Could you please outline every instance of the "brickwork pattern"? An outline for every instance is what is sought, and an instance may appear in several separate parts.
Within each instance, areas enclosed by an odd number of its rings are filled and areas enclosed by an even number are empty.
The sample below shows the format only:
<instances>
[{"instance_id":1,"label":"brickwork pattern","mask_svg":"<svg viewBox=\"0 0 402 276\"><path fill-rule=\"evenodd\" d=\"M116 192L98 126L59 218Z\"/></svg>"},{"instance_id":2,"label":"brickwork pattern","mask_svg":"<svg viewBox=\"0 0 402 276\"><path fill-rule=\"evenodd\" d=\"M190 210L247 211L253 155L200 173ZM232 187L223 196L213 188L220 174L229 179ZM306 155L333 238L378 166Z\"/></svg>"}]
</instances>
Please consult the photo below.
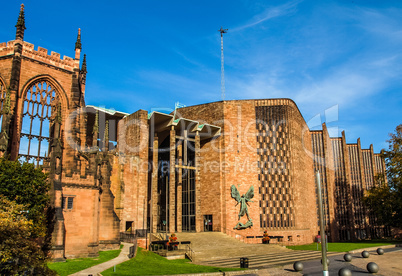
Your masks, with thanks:
<instances>
[{"instance_id":1,"label":"brickwork pattern","mask_svg":"<svg viewBox=\"0 0 402 276\"><path fill-rule=\"evenodd\" d=\"M261 173L261 167L258 167L261 156L257 150L260 147L269 147L269 137L257 130L263 126L257 126L260 122L256 116L257 107L263 109L267 106L286 106L289 126L288 136L280 133L274 140L279 149L279 141L290 148L287 154L282 146L281 152L278 150L275 154L282 158L286 157L289 164L288 170L289 178L288 183L292 183L287 192L294 193L300 200L298 217L295 210L294 226L265 228L271 233L285 236L285 239L295 243L310 242L316 233L317 228L316 221L312 223L308 217L314 213L308 209L316 210L313 206L306 205L304 200L314 195L313 176L312 172L302 174L300 178L293 169L297 168L305 171L306 162L312 168L312 163L304 153L303 144L304 139L310 143L308 147L311 151L311 142L308 131L303 133L305 124L299 112L292 101L286 100L246 100L244 101L228 101L183 108L179 110L182 117L197 120L202 119L209 123L222 127L222 135L215 140L202 144L201 151L202 168L200 172L201 184L201 191L207 190L201 199L202 215L213 214L213 226L216 230L226 232L233 231L242 236L261 236L263 231L260 227L260 216L264 211L259 206L261 200L261 205L268 206L273 204L269 199L269 194L264 195L264 201L260 191L260 180L271 177L275 182L275 176ZM240 194L245 194L252 184L255 188L254 203L250 204L249 211L254 223L253 227L245 230L231 230L237 223L238 206L234 207L236 202L230 195L230 188L231 184L242 184L238 186ZM277 201L278 207L284 210L287 203L281 189L281 200ZM301 186L294 192L290 192L290 188L295 188L296 183L310 183L309 189ZM222 217L222 224L219 225L215 215L216 205L221 208L218 218ZM278 173L277 182L281 185L287 185L282 183L284 175ZM269 165L273 167L278 166L278 158ZM215 171L207 165L215 162ZM216 191L221 187L218 203ZM295 117L299 120L297 124L291 122ZM279 198L279 186L274 196ZM292 147L297 151L292 158ZM245 223L247 219L243 217L241 222ZM249 241L259 242L254 238ZM296 137L297 141L291 141Z\"/></svg>"},{"instance_id":2,"label":"brickwork pattern","mask_svg":"<svg viewBox=\"0 0 402 276\"><path fill-rule=\"evenodd\" d=\"M288 138L288 117L287 106L258 106L256 109L256 118L258 149L260 160L258 161L260 172L258 176L260 183L259 189L261 194L260 203L260 227L273 229L278 228L290 228L295 226L293 193L290 181L290 142Z\"/></svg>"}]
</instances>

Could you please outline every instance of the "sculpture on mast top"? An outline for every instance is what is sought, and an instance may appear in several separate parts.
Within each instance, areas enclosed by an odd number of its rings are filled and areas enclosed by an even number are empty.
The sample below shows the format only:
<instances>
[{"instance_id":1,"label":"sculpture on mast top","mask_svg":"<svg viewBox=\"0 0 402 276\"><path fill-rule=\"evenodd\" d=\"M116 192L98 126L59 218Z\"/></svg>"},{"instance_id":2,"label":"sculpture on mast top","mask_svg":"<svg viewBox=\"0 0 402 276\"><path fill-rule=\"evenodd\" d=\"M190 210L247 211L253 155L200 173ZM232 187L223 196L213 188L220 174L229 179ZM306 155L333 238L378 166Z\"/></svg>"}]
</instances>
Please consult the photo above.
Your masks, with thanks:
<instances>
[{"instance_id":1,"label":"sculpture on mast top","mask_svg":"<svg viewBox=\"0 0 402 276\"><path fill-rule=\"evenodd\" d=\"M223 45L223 34L226 33L227 33L228 29L224 29L221 27L219 31L221 35L221 87L222 99L224 102L225 98L225 88L224 71L224 62Z\"/></svg>"}]
</instances>

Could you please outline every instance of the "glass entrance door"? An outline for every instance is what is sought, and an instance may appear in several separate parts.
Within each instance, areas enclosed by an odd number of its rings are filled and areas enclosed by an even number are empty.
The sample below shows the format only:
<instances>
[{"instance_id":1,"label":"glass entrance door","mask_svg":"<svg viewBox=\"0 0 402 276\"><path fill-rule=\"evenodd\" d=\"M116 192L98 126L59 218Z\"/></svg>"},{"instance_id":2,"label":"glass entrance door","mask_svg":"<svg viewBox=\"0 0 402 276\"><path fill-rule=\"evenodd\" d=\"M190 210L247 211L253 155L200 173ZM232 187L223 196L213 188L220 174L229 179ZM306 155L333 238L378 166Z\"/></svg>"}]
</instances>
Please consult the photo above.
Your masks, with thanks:
<instances>
[{"instance_id":1,"label":"glass entrance door","mask_svg":"<svg viewBox=\"0 0 402 276\"><path fill-rule=\"evenodd\" d=\"M213 231L213 216L211 215L204 215L204 232Z\"/></svg>"},{"instance_id":2,"label":"glass entrance door","mask_svg":"<svg viewBox=\"0 0 402 276\"><path fill-rule=\"evenodd\" d=\"M196 231L195 208L195 170L191 169L183 169L182 172L182 231L187 232Z\"/></svg>"}]
</instances>

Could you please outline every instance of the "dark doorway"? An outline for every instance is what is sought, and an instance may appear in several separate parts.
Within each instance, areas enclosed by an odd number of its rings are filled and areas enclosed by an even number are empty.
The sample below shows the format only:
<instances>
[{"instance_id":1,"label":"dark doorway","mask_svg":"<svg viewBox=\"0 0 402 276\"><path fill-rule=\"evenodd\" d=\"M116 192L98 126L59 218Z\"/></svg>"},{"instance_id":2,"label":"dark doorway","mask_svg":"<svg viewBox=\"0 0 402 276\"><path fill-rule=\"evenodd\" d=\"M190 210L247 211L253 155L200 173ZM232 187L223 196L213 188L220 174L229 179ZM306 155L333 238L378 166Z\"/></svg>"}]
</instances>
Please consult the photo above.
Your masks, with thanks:
<instances>
[{"instance_id":1,"label":"dark doorway","mask_svg":"<svg viewBox=\"0 0 402 276\"><path fill-rule=\"evenodd\" d=\"M126 221L126 225L125 230L127 232L131 232L133 231L132 227L133 223L133 221Z\"/></svg>"},{"instance_id":2,"label":"dark doorway","mask_svg":"<svg viewBox=\"0 0 402 276\"><path fill-rule=\"evenodd\" d=\"M213 231L213 216L211 215L204 215L204 232Z\"/></svg>"}]
</instances>

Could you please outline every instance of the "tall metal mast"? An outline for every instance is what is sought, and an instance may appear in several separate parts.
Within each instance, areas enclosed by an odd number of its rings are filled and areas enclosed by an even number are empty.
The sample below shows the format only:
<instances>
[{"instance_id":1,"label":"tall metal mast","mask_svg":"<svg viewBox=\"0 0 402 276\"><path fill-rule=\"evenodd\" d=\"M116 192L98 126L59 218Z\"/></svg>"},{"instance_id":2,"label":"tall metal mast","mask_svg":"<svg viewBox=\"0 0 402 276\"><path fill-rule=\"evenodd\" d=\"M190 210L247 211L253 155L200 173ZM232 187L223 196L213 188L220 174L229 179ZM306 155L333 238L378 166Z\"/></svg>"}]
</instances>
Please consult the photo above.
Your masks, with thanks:
<instances>
[{"instance_id":1,"label":"tall metal mast","mask_svg":"<svg viewBox=\"0 0 402 276\"><path fill-rule=\"evenodd\" d=\"M228 29L224 29L221 27L219 31L221 35L221 86L222 100L226 99L225 98L225 88L224 71L224 60L223 43L223 34L226 33L227 33Z\"/></svg>"}]
</instances>

